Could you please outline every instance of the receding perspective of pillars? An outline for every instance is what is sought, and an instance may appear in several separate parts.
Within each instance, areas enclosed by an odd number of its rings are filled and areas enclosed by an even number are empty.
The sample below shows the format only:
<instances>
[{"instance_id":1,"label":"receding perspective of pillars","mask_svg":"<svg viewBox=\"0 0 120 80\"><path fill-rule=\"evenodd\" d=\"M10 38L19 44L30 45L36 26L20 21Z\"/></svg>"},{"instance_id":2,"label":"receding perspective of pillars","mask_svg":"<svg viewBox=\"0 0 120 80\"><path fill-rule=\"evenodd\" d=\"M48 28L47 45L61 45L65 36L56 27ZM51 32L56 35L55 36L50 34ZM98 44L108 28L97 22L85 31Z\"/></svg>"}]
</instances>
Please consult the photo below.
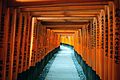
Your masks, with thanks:
<instances>
[{"instance_id":1,"label":"receding perspective of pillars","mask_svg":"<svg viewBox=\"0 0 120 80\"><path fill-rule=\"evenodd\" d=\"M92 2L92 0L90 0L91 2L90 3L86 2L84 4L80 3L70 4L53 4L44 6L44 10L42 5L36 6L34 6L34 3L29 6L28 5L30 4L23 6L24 4L20 4L18 3L14 5L8 5L8 0L0 0L0 80L16 80L20 74L27 71L32 68L36 66L36 62L37 63L44 59L46 55L50 54L49 53L60 45L60 42L74 46L75 51L80 55L85 63L99 76L101 80L119 80L120 78L120 23L120 2L119 0L98 2ZM67 8L65 7L68 6Z\"/></svg>"},{"instance_id":2,"label":"receding perspective of pillars","mask_svg":"<svg viewBox=\"0 0 120 80\"><path fill-rule=\"evenodd\" d=\"M89 66L93 68L92 69L96 71L96 72L100 77L103 80L119 80L119 75L120 69L118 67L120 66L119 63L119 25L120 27L119 20L119 16L120 12L119 7L116 7L113 2L109 2L108 6L104 6L106 7L102 10L101 10L100 14L95 20L94 19L92 24L91 21L87 28L87 35L84 30L85 29L81 29L81 31L82 37L81 35L82 41L81 39L79 40L83 43L79 45L83 46L80 54ZM86 43L86 35L88 40ZM87 57L83 55L85 55L86 53ZM75 50L79 52L77 49ZM84 45L88 44L87 45L87 46Z\"/></svg>"},{"instance_id":3,"label":"receding perspective of pillars","mask_svg":"<svg viewBox=\"0 0 120 80\"><path fill-rule=\"evenodd\" d=\"M22 72L28 70L31 66L35 66L35 63L41 60L45 55L46 54L59 45L56 41L57 41L57 35L56 37L53 42L52 40L54 36L55 38L55 34L51 31L51 35L49 37L50 44L48 46L45 41L47 37L46 36L46 30L45 26L40 25L40 22L38 25L38 21L34 18L33 20L32 17L28 14L30 13L18 13L18 11L16 9L6 8L5 14L2 18L4 23L2 23L3 30L4 34L1 42L3 43L2 46L4 47L0 48L0 64L2 64L2 71L0 71L0 76L1 74L0 80L15 80L17 79L17 75ZM44 50L48 47L47 46L51 49L47 49L47 51ZM31 23L33 21L32 25L31 27Z\"/></svg>"}]
</instances>

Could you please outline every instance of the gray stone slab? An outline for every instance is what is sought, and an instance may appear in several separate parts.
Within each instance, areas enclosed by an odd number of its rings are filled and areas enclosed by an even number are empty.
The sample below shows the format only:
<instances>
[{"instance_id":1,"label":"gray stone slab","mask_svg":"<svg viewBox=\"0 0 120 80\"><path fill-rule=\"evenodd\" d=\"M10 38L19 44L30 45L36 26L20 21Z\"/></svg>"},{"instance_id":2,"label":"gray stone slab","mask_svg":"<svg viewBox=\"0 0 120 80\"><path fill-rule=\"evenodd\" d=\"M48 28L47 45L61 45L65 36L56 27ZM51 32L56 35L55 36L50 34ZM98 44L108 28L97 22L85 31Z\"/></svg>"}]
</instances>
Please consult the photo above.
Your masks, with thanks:
<instances>
[{"instance_id":1,"label":"gray stone slab","mask_svg":"<svg viewBox=\"0 0 120 80\"><path fill-rule=\"evenodd\" d=\"M58 53L52 65L51 66L49 71L45 79L46 80L80 80L80 78L75 67L74 63L72 59L72 54L74 51L70 48L66 48L68 47L61 46L61 49Z\"/></svg>"}]
</instances>

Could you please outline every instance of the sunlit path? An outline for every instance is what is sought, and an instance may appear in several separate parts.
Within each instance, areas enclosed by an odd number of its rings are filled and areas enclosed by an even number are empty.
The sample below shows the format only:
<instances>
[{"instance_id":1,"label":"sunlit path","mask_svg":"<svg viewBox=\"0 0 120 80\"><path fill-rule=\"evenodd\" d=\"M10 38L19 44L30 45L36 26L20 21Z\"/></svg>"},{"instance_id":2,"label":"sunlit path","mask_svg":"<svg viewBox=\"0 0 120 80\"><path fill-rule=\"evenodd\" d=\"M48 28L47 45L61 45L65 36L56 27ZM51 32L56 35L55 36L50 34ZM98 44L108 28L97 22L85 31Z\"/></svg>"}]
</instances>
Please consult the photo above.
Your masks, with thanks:
<instances>
[{"instance_id":1,"label":"sunlit path","mask_svg":"<svg viewBox=\"0 0 120 80\"><path fill-rule=\"evenodd\" d=\"M73 63L75 63L75 59L72 58L74 58L73 55L74 51L71 47L63 46L61 44L60 49L57 54L56 54L54 59L51 59L45 68L47 68L45 69L44 69L43 73L38 80L45 80L43 79L48 80L86 80L83 72L81 67L78 67L81 69L78 71L82 71L81 72L79 76L78 72L76 68L76 65ZM47 69L49 69L48 74L46 70Z\"/></svg>"}]
</instances>

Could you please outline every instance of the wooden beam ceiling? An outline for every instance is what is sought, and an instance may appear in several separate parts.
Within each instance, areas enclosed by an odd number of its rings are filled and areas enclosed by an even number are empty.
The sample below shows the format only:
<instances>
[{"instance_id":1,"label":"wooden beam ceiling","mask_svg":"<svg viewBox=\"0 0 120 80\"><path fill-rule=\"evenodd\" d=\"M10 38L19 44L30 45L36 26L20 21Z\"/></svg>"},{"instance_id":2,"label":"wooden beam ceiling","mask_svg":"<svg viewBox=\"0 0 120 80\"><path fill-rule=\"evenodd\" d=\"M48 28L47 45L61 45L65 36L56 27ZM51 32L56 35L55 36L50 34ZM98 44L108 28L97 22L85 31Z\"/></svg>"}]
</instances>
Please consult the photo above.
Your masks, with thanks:
<instances>
[{"instance_id":1,"label":"wooden beam ceiling","mask_svg":"<svg viewBox=\"0 0 120 80\"><path fill-rule=\"evenodd\" d=\"M9 6L59 6L57 5L62 6L67 4L67 5L71 4L70 5L74 3L77 3L78 5L78 3L82 5L86 4L85 5L87 4L85 3L89 4L93 3L94 4L99 4L97 5L102 4L107 4L107 1L112 1L110 0L10 0L9 2Z\"/></svg>"},{"instance_id":2,"label":"wooden beam ceiling","mask_svg":"<svg viewBox=\"0 0 120 80\"><path fill-rule=\"evenodd\" d=\"M60 30L77 30L82 28L76 27L68 27L70 28L66 27L49 27L49 29Z\"/></svg>"},{"instance_id":3,"label":"wooden beam ceiling","mask_svg":"<svg viewBox=\"0 0 120 80\"><path fill-rule=\"evenodd\" d=\"M55 29L51 30L54 32L61 33L74 33L78 30L53 30Z\"/></svg>"},{"instance_id":4,"label":"wooden beam ceiling","mask_svg":"<svg viewBox=\"0 0 120 80\"><path fill-rule=\"evenodd\" d=\"M85 22L84 27L86 25L100 14L101 10L103 10L106 8L104 7L108 5L108 0L54 0L56 1L52 0L16 0L15 2L15 0L12 2L16 4L12 6L18 6L20 11L20 12L25 13L29 12L32 17L36 17L38 21L42 22L43 25L59 25L61 26L61 23L64 23L64 26L65 26L65 23L69 23L69 24L76 23L74 24L79 23L79 25L81 25ZM55 29L61 29L59 30L66 29L72 29L73 26L68 28L66 25L66 27L58 27L54 26L55 27L50 27L48 28ZM80 27L76 26L78 27L74 27L74 29L79 29ZM84 26L82 26L80 26L82 27Z\"/></svg>"},{"instance_id":5,"label":"wooden beam ceiling","mask_svg":"<svg viewBox=\"0 0 120 80\"><path fill-rule=\"evenodd\" d=\"M40 20L44 22L88 22L94 18L95 17L90 17L92 16L88 17L38 17L37 20Z\"/></svg>"},{"instance_id":6,"label":"wooden beam ceiling","mask_svg":"<svg viewBox=\"0 0 120 80\"><path fill-rule=\"evenodd\" d=\"M83 14L85 15L81 14L72 14L68 16L71 17L69 16L74 17L87 17L91 16L92 17L96 17L98 15L96 14L97 15L93 14ZM49 15L39 15L37 16L44 17L65 17L65 15L61 14L58 15L54 14L56 15L51 15L47 14ZM36 16L38 15L33 15L33 14L31 15Z\"/></svg>"},{"instance_id":7,"label":"wooden beam ceiling","mask_svg":"<svg viewBox=\"0 0 120 80\"><path fill-rule=\"evenodd\" d=\"M62 19L60 20L56 20L52 19L54 20L50 19L52 20L41 20L41 22L45 23L49 23L47 24L51 23L55 23L60 22L58 23L65 22L63 23L68 22L66 23L70 22L68 23L75 23L73 22L77 23L76 22L82 23L80 22L86 22L86 23L90 21L91 20L66 20Z\"/></svg>"},{"instance_id":8,"label":"wooden beam ceiling","mask_svg":"<svg viewBox=\"0 0 120 80\"><path fill-rule=\"evenodd\" d=\"M102 9L105 7L102 5L93 5L89 6L62 6L58 7L60 6L52 7L47 7L43 6L39 7L36 6L32 7L23 7L19 9L23 12L27 11L34 12L44 12L48 11L46 12L50 11L48 12L57 11L72 11L85 10L97 10Z\"/></svg>"},{"instance_id":9,"label":"wooden beam ceiling","mask_svg":"<svg viewBox=\"0 0 120 80\"><path fill-rule=\"evenodd\" d=\"M55 12L31 12L31 15L36 17L39 16L37 17L43 16L50 15L48 16L53 16L54 18L54 15L58 15L62 16L60 15L64 16L62 15L67 16L71 16L69 15L73 16L71 15L78 15L76 16L81 15L85 15L83 16L87 15L91 15L89 16L94 15L95 16L99 14L101 12L99 11L88 11L90 12L85 11L81 12L83 11L71 11L67 12L61 11L57 11Z\"/></svg>"},{"instance_id":10,"label":"wooden beam ceiling","mask_svg":"<svg viewBox=\"0 0 120 80\"><path fill-rule=\"evenodd\" d=\"M67 2L69 3L50 4L50 5L48 4L44 5L40 5L24 6L20 7L20 12L27 13L25 12L30 12L31 16L36 17L37 17L37 19L42 21L43 22L88 22L94 18L98 16L102 9L104 9L104 6L108 4L108 2L98 2L100 1L95 2L89 1L91 2L76 3L78 2L72 3ZM80 0L82 1L84 0Z\"/></svg>"},{"instance_id":11,"label":"wooden beam ceiling","mask_svg":"<svg viewBox=\"0 0 120 80\"><path fill-rule=\"evenodd\" d=\"M60 19L65 20L90 20L94 18L95 17L88 16L90 17L38 17L37 20L62 20Z\"/></svg>"},{"instance_id":12,"label":"wooden beam ceiling","mask_svg":"<svg viewBox=\"0 0 120 80\"><path fill-rule=\"evenodd\" d=\"M41 24L49 26L54 25L65 25L66 26L70 25L73 26L71 25L77 26L86 25L90 23L88 22L70 22L72 23L66 22L41 22Z\"/></svg>"},{"instance_id":13,"label":"wooden beam ceiling","mask_svg":"<svg viewBox=\"0 0 120 80\"><path fill-rule=\"evenodd\" d=\"M47 29L57 30L55 31L60 30L71 30L69 31L73 30L71 31L75 30L82 29L82 28L87 26L89 24L82 23L84 24L76 24L78 25L73 24L63 25L65 24L58 25L60 24L56 25L52 24L54 25L45 25Z\"/></svg>"}]
</instances>

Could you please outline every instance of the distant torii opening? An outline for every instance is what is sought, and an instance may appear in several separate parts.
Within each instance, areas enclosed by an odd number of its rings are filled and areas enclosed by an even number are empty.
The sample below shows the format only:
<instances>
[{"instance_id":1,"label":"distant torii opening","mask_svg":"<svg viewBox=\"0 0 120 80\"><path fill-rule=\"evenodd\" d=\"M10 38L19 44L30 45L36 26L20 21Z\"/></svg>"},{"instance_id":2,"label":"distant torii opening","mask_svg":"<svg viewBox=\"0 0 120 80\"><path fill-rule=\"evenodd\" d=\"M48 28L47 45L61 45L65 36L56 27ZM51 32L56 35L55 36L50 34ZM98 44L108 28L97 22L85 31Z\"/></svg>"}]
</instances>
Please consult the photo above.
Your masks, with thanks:
<instances>
[{"instance_id":1,"label":"distant torii opening","mask_svg":"<svg viewBox=\"0 0 120 80\"><path fill-rule=\"evenodd\" d=\"M70 35L60 35L60 42L66 44L72 45L73 47L74 43L74 36Z\"/></svg>"}]
</instances>

